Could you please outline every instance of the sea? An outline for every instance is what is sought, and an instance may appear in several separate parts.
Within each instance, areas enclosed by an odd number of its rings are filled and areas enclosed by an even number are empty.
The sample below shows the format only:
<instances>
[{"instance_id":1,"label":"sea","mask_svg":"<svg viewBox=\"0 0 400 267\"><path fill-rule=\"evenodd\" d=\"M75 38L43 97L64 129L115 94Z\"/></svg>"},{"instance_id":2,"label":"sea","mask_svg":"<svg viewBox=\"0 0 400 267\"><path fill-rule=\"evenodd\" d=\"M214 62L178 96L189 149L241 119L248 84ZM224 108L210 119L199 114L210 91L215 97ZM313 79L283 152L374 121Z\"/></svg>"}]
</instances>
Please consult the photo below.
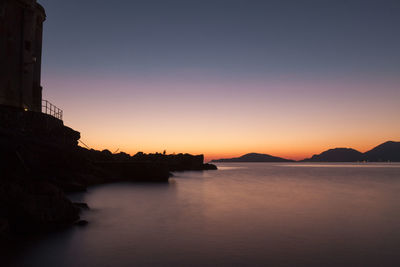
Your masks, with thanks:
<instances>
[{"instance_id":1,"label":"sea","mask_svg":"<svg viewBox=\"0 0 400 267\"><path fill-rule=\"evenodd\" d=\"M78 226L32 239L26 242L10 262L11 266L54 267L108 266L323 266L400 266L400 163L217 163L219 170L198 172L176 172L168 183L117 183L90 187L86 193L73 194L68 196L74 201L87 203L90 207L81 217L90 223L82 228Z\"/></svg>"}]
</instances>

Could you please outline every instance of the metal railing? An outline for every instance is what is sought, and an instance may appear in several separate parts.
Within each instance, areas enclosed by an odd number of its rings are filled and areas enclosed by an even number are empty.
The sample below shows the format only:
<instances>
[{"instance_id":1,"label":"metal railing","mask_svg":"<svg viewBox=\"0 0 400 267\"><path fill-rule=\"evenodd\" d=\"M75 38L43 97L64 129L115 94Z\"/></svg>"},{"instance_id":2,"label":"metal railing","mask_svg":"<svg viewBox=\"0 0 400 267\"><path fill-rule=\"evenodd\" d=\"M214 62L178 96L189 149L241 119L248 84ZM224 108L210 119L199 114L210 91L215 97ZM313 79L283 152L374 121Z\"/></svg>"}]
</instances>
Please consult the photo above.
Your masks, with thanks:
<instances>
[{"instance_id":1,"label":"metal railing","mask_svg":"<svg viewBox=\"0 0 400 267\"><path fill-rule=\"evenodd\" d=\"M44 113L52 116L60 120L63 120L63 110L60 109L46 100L42 100L42 113Z\"/></svg>"}]
</instances>

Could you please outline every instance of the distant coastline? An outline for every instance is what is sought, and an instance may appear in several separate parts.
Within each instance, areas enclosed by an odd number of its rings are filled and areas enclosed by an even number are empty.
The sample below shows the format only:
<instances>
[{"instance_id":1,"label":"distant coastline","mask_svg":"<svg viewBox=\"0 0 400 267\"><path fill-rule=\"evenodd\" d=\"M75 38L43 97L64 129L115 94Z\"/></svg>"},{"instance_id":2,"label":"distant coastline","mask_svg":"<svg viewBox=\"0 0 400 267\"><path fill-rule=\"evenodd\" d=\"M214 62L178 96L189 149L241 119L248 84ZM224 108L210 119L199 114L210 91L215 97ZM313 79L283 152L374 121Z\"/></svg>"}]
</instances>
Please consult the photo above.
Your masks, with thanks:
<instances>
[{"instance_id":1,"label":"distant coastline","mask_svg":"<svg viewBox=\"0 0 400 267\"><path fill-rule=\"evenodd\" d=\"M383 143L364 153L363 153L351 148L336 148L327 150L319 154L316 154L309 158L297 161L269 155L270 154L250 153L238 157L213 160L211 162L219 163L226 162L389 162L400 162L400 142L388 141Z\"/></svg>"},{"instance_id":2,"label":"distant coastline","mask_svg":"<svg viewBox=\"0 0 400 267\"><path fill-rule=\"evenodd\" d=\"M211 162L294 162L294 160L286 159L269 155L267 154L253 153L249 153L239 157L233 158L220 159L216 160L212 160Z\"/></svg>"}]
</instances>

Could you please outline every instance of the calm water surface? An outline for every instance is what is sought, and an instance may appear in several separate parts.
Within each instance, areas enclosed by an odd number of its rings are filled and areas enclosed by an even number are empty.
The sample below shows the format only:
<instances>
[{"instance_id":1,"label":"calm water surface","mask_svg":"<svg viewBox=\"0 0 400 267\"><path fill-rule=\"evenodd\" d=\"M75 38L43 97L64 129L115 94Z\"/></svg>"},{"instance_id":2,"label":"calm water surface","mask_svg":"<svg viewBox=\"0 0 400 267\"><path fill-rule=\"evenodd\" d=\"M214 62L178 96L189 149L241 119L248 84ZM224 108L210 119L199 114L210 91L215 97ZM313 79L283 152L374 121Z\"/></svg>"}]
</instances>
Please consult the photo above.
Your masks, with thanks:
<instances>
[{"instance_id":1,"label":"calm water surface","mask_svg":"<svg viewBox=\"0 0 400 267\"><path fill-rule=\"evenodd\" d=\"M83 213L83 218L91 222L87 227L75 228L53 234L27 244L12 265L19 266L172 266L400 266L400 164L307 164L228 163L218 164L220 171L176 173L168 184L140 184L124 183L98 186L90 188L88 193L70 196L76 201L87 202L92 209Z\"/></svg>"}]
</instances>

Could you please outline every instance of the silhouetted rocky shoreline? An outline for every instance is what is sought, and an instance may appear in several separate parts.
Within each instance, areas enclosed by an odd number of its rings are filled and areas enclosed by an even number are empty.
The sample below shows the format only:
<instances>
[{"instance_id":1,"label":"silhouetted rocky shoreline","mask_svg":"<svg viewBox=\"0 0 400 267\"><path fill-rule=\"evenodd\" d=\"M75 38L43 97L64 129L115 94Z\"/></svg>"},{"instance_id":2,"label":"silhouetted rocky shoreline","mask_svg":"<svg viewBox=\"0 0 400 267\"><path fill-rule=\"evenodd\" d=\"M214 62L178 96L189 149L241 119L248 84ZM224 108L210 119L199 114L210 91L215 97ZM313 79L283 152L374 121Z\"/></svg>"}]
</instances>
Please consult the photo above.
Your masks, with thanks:
<instances>
[{"instance_id":1,"label":"silhouetted rocky shoreline","mask_svg":"<svg viewBox=\"0 0 400 267\"><path fill-rule=\"evenodd\" d=\"M153 154L136 153L133 157L125 153L112 154L109 150L99 151L86 149L79 146L80 133L64 126L62 122L48 115L34 112L27 112L16 109L0 107L0 167L1 171L0 182L0 239L18 233L31 233L51 230L71 225L80 221L79 213L88 206L83 203L73 203L66 197L65 192L85 191L88 186L119 181L146 182L167 182L173 171L198 170L216 170L216 165L202 163L204 159L203 155L194 156L187 154L167 155L159 153ZM86 223L82 220L79 224Z\"/></svg>"}]
</instances>

